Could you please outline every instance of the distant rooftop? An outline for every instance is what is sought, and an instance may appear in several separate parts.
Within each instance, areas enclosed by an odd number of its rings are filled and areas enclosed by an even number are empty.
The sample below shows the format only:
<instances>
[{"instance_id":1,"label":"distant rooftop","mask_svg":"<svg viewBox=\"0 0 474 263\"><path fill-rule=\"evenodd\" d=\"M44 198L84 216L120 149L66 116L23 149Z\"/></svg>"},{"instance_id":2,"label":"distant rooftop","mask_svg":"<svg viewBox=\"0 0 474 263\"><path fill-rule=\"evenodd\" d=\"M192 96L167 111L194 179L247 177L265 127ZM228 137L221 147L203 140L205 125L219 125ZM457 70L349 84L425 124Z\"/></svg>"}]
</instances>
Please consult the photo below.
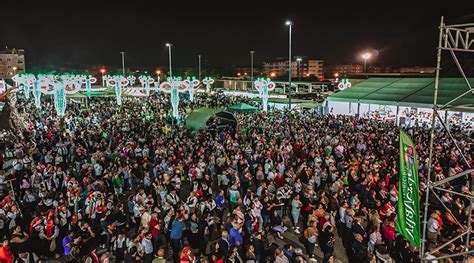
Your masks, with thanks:
<instances>
[{"instance_id":1,"label":"distant rooftop","mask_svg":"<svg viewBox=\"0 0 474 263\"><path fill-rule=\"evenodd\" d=\"M14 49L16 48L9 49L7 46L5 50L0 50L0 54L17 54L22 55L24 54L24 50L22 49Z\"/></svg>"}]
</instances>

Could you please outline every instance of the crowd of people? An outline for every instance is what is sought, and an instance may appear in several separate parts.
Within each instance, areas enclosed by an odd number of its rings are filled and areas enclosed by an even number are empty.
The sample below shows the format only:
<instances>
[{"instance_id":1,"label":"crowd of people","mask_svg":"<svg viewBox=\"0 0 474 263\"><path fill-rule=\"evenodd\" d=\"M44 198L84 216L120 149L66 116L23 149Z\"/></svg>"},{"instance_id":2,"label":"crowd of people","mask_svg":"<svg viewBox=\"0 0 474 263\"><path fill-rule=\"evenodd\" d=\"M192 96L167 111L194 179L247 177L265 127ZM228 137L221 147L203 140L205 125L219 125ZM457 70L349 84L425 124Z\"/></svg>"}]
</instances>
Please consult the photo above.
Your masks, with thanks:
<instances>
[{"instance_id":1,"label":"crowd of people","mask_svg":"<svg viewBox=\"0 0 474 263\"><path fill-rule=\"evenodd\" d=\"M33 102L19 98L16 105L26 128L24 132L4 131L1 135L1 167L0 237L3 241L0 250L0 262L35 262L41 259L59 258L71 262L176 262L308 262L318 254L323 263L346 259L352 262L368 262L376 258L401 262L418 262L418 251L394 230L398 193L398 128L390 121L359 119L353 116L320 115L313 111L279 111L236 114L238 126L214 130L190 131L171 119L169 113L170 103L165 95L153 96L146 98L125 98L121 107L117 106L114 99L105 98L91 99L87 106L69 102L65 117L57 117L51 102L36 110ZM438 204L429 207L428 247L434 247L441 241L452 237L469 222L469 200L446 192ZM469 128L453 126L451 130L462 151L468 153L466 163L441 130L437 134L433 163L436 180L452 176L473 163L473 133ZM420 197L425 196L428 158L429 127L407 127L407 132L415 142L419 157ZM250 102L243 98L199 95L193 104L183 99L180 110L184 121L186 109L202 106L225 107L241 101ZM451 187L462 192L471 193L468 177L459 177ZM437 254L447 254L462 250L467 241L460 239L451 246L441 249ZM347 256L334 254L337 242L341 242Z\"/></svg>"}]
</instances>

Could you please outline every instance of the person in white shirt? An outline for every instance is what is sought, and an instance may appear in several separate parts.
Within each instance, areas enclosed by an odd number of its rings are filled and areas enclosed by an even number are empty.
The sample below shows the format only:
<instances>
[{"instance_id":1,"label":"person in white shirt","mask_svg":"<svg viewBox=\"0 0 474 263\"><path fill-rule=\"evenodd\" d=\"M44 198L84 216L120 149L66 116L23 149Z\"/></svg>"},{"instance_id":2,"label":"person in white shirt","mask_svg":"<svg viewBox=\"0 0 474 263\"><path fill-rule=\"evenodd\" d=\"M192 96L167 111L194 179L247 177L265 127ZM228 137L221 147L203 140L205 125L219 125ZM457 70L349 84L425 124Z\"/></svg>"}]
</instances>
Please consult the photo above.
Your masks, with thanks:
<instances>
[{"instance_id":1,"label":"person in white shirt","mask_svg":"<svg viewBox=\"0 0 474 263\"><path fill-rule=\"evenodd\" d=\"M178 203L180 199L179 198L177 194L176 195L176 190L174 189L172 189L167 197L168 202L174 206L176 206Z\"/></svg>"},{"instance_id":2,"label":"person in white shirt","mask_svg":"<svg viewBox=\"0 0 474 263\"><path fill-rule=\"evenodd\" d=\"M24 168L24 166L23 159L19 158L17 158L13 160L12 165L16 173L20 173Z\"/></svg>"},{"instance_id":3,"label":"person in white shirt","mask_svg":"<svg viewBox=\"0 0 474 263\"><path fill-rule=\"evenodd\" d=\"M119 233L117 238L114 242L115 253L116 257L116 262L122 262L124 259L126 250L129 245L129 240L125 235L124 233Z\"/></svg>"},{"instance_id":4,"label":"person in white shirt","mask_svg":"<svg viewBox=\"0 0 474 263\"><path fill-rule=\"evenodd\" d=\"M253 201L252 214L258 221L259 225L259 231L262 231L263 225L263 220L261 215L261 211L263 208L263 206L259 200L258 197L254 197Z\"/></svg>"},{"instance_id":5,"label":"person in white shirt","mask_svg":"<svg viewBox=\"0 0 474 263\"><path fill-rule=\"evenodd\" d=\"M154 257L153 253L152 234L151 232L148 232L145 236L141 242L142 245L144 249L144 262L147 263L152 263Z\"/></svg>"},{"instance_id":6,"label":"person in white shirt","mask_svg":"<svg viewBox=\"0 0 474 263\"><path fill-rule=\"evenodd\" d=\"M428 239L430 243L437 244L437 238L440 231L440 227L438 222L439 218L439 216L436 212L432 214L431 217L428 222Z\"/></svg>"},{"instance_id":7,"label":"person in white shirt","mask_svg":"<svg viewBox=\"0 0 474 263\"><path fill-rule=\"evenodd\" d=\"M101 176L103 171L103 167L98 163L94 164L94 169L95 175L96 177L100 177Z\"/></svg>"},{"instance_id":8,"label":"person in white shirt","mask_svg":"<svg viewBox=\"0 0 474 263\"><path fill-rule=\"evenodd\" d=\"M196 196L196 192L191 192L188 198L187 199L186 204L189 209L190 213L194 213L196 205L198 201L197 197Z\"/></svg>"},{"instance_id":9,"label":"person in white shirt","mask_svg":"<svg viewBox=\"0 0 474 263\"><path fill-rule=\"evenodd\" d=\"M339 208L339 219L338 221L337 228L339 236L344 236L345 225L346 223L345 219L346 213L346 209L349 207L347 202L345 200Z\"/></svg>"}]
</instances>

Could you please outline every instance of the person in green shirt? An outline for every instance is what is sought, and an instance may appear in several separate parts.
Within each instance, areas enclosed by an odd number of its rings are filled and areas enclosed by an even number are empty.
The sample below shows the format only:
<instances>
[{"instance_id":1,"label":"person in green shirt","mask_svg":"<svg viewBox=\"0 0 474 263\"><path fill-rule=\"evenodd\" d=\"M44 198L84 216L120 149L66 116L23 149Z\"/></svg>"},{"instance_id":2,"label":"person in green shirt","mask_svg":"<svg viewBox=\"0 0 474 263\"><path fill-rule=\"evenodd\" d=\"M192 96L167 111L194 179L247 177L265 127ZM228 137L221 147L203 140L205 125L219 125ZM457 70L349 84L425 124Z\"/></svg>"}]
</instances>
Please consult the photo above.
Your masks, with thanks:
<instances>
[{"instance_id":1,"label":"person in green shirt","mask_svg":"<svg viewBox=\"0 0 474 263\"><path fill-rule=\"evenodd\" d=\"M238 202L240 197L240 194L238 190L236 185L233 185L229 191L229 195L231 207L231 211L232 211L238 206Z\"/></svg>"},{"instance_id":2,"label":"person in green shirt","mask_svg":"<svg viewBox=\"0 0 474 263\"><path fill-rule=\"evenodd\" d=\"M119 173L116 173L112 179L112 185L117 195L122 193L122 189L123 181Z\"/></svg>"}]
</instances>

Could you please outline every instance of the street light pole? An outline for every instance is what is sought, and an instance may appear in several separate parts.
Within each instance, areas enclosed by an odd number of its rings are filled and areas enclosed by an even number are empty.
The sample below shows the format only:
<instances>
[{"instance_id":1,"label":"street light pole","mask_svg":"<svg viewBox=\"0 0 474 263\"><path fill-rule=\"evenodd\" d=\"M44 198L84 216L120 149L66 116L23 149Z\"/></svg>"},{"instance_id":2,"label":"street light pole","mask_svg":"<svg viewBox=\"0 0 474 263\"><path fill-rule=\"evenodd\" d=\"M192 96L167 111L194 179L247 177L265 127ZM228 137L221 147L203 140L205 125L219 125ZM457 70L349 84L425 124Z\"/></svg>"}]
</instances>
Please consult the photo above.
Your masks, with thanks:
<instances>
[{"instance_id":1,"label":"street light pole","mask_svg":"<svg viewBox=\"0 0 474 263\"><path fill-rule=\"evenodd\" d=\"M107 71L103 68L101 68L100 71L102 79L102 85L105 87L104 73Z\"/></svg>"},{"instance_id":2,"label":"street light pole","mask_svg":"<svg viewBox=\"0 0 474 263\"><path fill-rule=\"evenodd\" d=\"M172 76L172 57L171 50L172 44L170 43L166 43L167 48L168 46L169 52L169 74L171 78Z\"/></svg>"},{"instance_id":3,"label":"street light pole","mask_svg":"<svg viewBox=\"0 0 474 263\"><path fill-rule=\"evenodd\" d=\"M120 52L122 56L122 67L123 75L125 75L125 63L124 56L125 52L121 51L123 52Z\"/></svg>"},{"instance_id":4,"label":"street light pole","mask_svg":"<svg viewBox=\"0 0 474 263\"><path fill-rule=\"evenodd\" d=\"M198 74L199 81L201 81L201 55L198 55L199 62L198 67L199 65Z\"/></svg>"},{"instance_id":5,"label":"street light pole","mask_svg":"<svg viewBox=\"0 0 474 263\"><path fill-rule=\"evenodd\" d=\"M371 54L367 52L363 54L362 53L362 57L364 61L364 66L363 70L365 74L366 72L366 68L367 60L371 58Z\"/></svg>"},{"instance_id":6,"label":"street light pole","mask_svg":"<svg viewBox=\"0 0 474 263\"><path fill-rule=\"evenodd\" d=\"M292 25L293 25L292 21L287 20L285 24L288 26L289 26L289 77L288 84L289 82L288 96L289 100L288 101L288 107L290 111L291 109L291 91L292 93L291 87L292 67L291 63L292 63L291 51L291 47L292 41L291 42L292 34Z\"/></svg>"},{"instance_id":7,"label":"street light pole","mask_svg":"<svg viewBox=\"0 0 474 263\"><path fill-rule=\"evenodd\" d=\"M254 55L255 51L250 51L251 61L251 81L252 91L254 88L254 72L253 63Z\"/></svg>"},{"instance_id":8,"label":"street light pole","mask_svg":"<svg viewBox=\"0 0 474 263\"><path fill-rule=\"evenodd\" d=\"M297 67L298 67L297 69L298 81L301 81L300 71L301 69L300 70L301 66L301 63L302 59L300 58L298 58L296 59L297 63Z\"/></svg>"}]
</instances>

